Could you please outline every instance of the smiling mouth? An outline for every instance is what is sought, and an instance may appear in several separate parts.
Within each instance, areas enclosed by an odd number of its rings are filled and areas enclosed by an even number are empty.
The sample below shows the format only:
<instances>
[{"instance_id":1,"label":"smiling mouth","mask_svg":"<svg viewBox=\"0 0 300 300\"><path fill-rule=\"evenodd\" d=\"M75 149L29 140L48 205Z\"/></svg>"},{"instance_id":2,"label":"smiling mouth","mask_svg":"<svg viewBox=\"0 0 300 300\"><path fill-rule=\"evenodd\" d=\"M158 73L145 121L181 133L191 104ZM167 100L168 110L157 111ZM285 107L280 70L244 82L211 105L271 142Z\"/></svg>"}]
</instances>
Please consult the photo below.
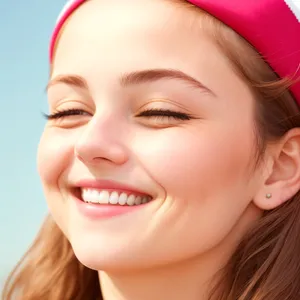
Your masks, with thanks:
<instances>
[{"instance_id":1,"label":"smiling mouth","mask_svg":"<svg viewBox=\"0 0 300 300\"><path fill-rule=\"evenodd\" d=\"M75 188L75 196L85 203L99 205L103 204L110 205L133 206L145 204L151 201L152 197L148 195L138 194L133 193L128 191L121 191L109 189L104 189L82 188Z\"/></svg>"}]
</instances>

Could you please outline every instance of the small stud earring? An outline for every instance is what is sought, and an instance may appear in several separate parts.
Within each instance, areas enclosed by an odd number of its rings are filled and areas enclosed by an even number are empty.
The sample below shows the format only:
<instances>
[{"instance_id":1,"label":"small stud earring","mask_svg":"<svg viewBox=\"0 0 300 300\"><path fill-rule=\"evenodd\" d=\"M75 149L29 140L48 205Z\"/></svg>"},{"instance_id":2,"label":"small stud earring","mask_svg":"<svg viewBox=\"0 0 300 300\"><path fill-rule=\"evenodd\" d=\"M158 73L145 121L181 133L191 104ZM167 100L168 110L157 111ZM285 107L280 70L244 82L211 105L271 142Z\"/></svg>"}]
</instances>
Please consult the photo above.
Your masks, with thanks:
<instances>
[{"instance_id":1,"label":"small stud earring","mask_svg":"<svg viewBox=\"0 0 300 300\"><path fill-rule=\"evenodd\" d=\"M266 194L266 198L268 199L272 198L272 194L271 193L267 193L269 194Z\"/></svg>"}]
</instances>

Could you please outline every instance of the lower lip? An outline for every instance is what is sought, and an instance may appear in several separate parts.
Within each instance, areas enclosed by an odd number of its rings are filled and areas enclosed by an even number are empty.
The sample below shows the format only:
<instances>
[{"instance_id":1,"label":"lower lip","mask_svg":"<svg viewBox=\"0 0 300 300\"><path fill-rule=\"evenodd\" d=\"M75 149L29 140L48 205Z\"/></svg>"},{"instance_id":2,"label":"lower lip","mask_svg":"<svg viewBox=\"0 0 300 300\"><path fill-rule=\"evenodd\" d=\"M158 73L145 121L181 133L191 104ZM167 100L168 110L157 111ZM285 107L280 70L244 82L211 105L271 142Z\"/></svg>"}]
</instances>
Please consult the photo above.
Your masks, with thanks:
<instances>
[{"instance_id":1,"label":"lower lip","mask_svg":"<svg viewBox=\"0 0 300 300\"><path fill-rule=\"evenodd\" d=\"M87 203L76 197L75 200L77 206L80 212L85 216L92 219L96 219L109 218L121 215L130 213L140 209L144 207L147 203L145 204L130 206L125 205L123 206L119 205L99 204Z\"/></svg>"}]
</instances>

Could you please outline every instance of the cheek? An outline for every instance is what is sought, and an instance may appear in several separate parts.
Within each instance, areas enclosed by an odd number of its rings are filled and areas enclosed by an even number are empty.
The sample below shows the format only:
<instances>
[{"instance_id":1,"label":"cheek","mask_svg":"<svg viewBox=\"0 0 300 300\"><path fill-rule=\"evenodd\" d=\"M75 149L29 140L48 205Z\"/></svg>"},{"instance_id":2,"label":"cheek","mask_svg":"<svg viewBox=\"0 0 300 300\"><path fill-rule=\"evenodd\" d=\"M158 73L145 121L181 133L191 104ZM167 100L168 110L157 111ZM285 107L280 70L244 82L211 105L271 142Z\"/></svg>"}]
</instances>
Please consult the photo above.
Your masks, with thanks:
<instances>
[{"instance_id":1,"label":"cheek","mask_svg":"<svg viewBox=\"0 0 300 300\"><path fill-rule=\"evenodd\" d=\"M64 201L59 186L61 175L68 167L73 159L74 139L71 132L65 133L53 128L48 129L46 128L41 138L38 150L38 170L42 183L47 204L52 216L56 223L64 233L68 237L68 223L69 217L65 214L68 213L68 203Z\"/></svg>"},{"instance_id":2,"label":"cheek","mask_svg":"<svg viewBox=\"0 0 300 300\"><path fill-rule=\"evenodd\" d=\"M223 192L233 186L245 181L253 147L252 136L245 138L245 135L234 134L230 134L210 128L210 130L201 131L196 129L189 131L181 132L177 129L154 134L153 139L148 136L147 141L140 140L137 145L139 154L137 155L142 158L142 162L144 166L154 179L166 189L167 193L175 197L184 196L189 199L188 195L196 192L200 196L204 196L217 193L219 187Z\"/></svg>"},{"instance_id":3,"label":"cheek","mask_svg":"<svg viewBox=\"0 0 300 300\"><path fill-rule=\"evenodd\" d=\"M247 174L252 145L251 134L245 139L245 134L241 135L237 132L231 135L226 131L210 127L209 130L194 129L187 131L170 130L153 135L153 139L149 136L140 145L141 139L135 146L144 167L157 182L165 189L166 197L162 214L163 218L157 219L160 228L168 228L168 236L163 239L171 237L173 231L174 237L185 239L187 247L185 251L203 251L202 247L210 248L220 242L230 231L237 222L251 200L251 190L248 186L248 178ZM244 140L241 148L240 140ZM171 245L173 241L168 241Z\"/></svg>"},{"instance_id":4,"label":"cheek","mask_svg":"<svg viewBox=\"0 0 300 300\"><path fill-rule=\"evenodd\" d=\"M73 135L71 131L61 131L55 128L45 129L45 130L41 138L38 150L38 171L44 186L50 188L58 185L58 180L62 172L64 172L68 165L70 165L70 160L73 159L74 143L74 139Z\"/></svg>"}]
</instances>

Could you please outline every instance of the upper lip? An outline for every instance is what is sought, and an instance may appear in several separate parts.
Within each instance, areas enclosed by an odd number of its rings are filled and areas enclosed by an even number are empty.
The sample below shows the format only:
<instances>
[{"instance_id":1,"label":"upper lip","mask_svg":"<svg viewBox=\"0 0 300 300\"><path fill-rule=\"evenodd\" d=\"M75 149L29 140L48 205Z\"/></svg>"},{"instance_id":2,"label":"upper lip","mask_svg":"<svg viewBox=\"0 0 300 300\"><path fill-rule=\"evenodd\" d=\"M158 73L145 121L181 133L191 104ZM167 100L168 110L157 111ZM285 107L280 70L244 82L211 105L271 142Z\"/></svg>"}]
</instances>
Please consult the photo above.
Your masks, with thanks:
<instances>
[{"instance_id":1,"label":"upper lip","mask_svg":"<svg viewBox=\"0 0 300 300\"><path fill-rule=\"evenodd\" d=\"M84 179L77 181L74 185L79 188L84 188L88 189L88 188L92 189L105 190L109 189L110 190L122 191L126 192L130 192L134 194L146 195L151 196L146 192L136 188L130 185L115 181L109 180L89 179Z\"/></svg>"}]
</instances>

